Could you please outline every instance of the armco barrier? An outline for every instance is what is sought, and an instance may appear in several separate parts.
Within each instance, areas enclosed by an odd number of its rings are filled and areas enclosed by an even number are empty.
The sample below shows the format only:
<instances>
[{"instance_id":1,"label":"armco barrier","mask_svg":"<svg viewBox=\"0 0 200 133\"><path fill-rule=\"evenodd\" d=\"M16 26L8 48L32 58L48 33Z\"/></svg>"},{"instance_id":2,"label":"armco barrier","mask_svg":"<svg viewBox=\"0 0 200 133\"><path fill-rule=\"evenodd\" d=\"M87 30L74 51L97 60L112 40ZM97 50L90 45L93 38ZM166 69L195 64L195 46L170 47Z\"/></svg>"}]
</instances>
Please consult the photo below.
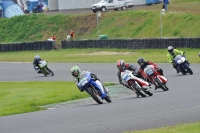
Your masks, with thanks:
<instances>
[{"instance_id":1,"label":"armco barrier","mask_svg":"<svg viewBox=\"0 0 200 133\"><path fill-rule=\"evenodd\" d=\"M21 43L5 44L0 44L0 52L4 52L15 51L19 51L34 50L49 50L53 49L53 45L51 41L41 41L37 42L29 42Z\"/></svg>"},{"instance_id":2,"label":"armco barrier","mask_svg":"<svg viewBox=\"0 0 200 133\"><path fill-rule=\"evenodd\" d=\"M171 45L172 46L178 48L200 48L200 38L160 38L154 38L152 39L117 39L99 40L93 40L75 41L63 41L61 42L62 46L63 49L70 48L116 48L135 49L139 49L150 48L154 49L154 48L158 49L162 48L166 48Z\"/></svg>"}]
</instances>

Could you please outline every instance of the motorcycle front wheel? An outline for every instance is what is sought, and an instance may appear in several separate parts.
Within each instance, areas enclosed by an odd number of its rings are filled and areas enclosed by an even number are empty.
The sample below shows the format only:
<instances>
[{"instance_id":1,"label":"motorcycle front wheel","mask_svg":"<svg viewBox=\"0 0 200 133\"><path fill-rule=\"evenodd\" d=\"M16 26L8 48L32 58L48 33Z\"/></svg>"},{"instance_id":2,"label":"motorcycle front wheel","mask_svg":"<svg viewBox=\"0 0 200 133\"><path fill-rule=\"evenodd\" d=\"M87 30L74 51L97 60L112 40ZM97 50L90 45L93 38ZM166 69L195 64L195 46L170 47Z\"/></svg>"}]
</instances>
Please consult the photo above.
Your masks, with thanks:
<instances>
[{"instance_id":1,"label":"motorcycle front wheel","mask_svg":"<svg viewBox=\"0 0 200 133\"><path fill-rule=\"evenodd\" d=\"M158 78L155 78L154 80L158 85L160 87L164 90L162 91L167 91L169 89L166 87L167 86L162 83L161 82Z\"/></svg>"},{"instance_id":2,"label":"motorcycle front wheel","mask_svg":"<svg viewBox=\"0 0 200 133\"><path fill-rule=\"evenodd\" d=\"M133 87L133 88L137 93L138 94L142 96L142 97L146 97L146 95L144 91L138 86L134 83L130 86L132 87Z\"/></svg>"},{"instance_id":3,"label":"motorcycle front wheel","mask_svg":"<svg viewBox=\"0 0 200 133\"><path fill-rule=\"evenodd\" d=\"M191 76L193 73L193 72L189 66L185 66L186 69Z\"/></svg>"},{"instance_id":4,"label":"motorcycle front wheel","mask_svg":"<svg viewBox=\"0 0 200 133\"><path fill-rule=\"evenodd\" d=\"M51 69L47 67L46 70L47 68L48 73L52 76L54 76L54 73L50 70Z\"/></svg>"},{"instance_id":5,"label":"motorcycle front wheel","mask_svg":"<svg viewBox=\"0 0 200 133\"><path fill-rule=\"evenodd\" d=\"M90 87L86 89L88 90L88 92L91 96L98 104L102 104L103 102L103 101L96 90L93 90L95 89Z\"/></svg>"},{"instance_id":6,"label":"motorcycle front wheel","mask_svg":"<svg viewBox=\"0 0 200 133\"><path fill-rule=\"evenodd\" d=\"M109 103L113 102L112 101L111 98L109 94L107 94L107 95L104 99Z\"/></svg>"}]
</instances>

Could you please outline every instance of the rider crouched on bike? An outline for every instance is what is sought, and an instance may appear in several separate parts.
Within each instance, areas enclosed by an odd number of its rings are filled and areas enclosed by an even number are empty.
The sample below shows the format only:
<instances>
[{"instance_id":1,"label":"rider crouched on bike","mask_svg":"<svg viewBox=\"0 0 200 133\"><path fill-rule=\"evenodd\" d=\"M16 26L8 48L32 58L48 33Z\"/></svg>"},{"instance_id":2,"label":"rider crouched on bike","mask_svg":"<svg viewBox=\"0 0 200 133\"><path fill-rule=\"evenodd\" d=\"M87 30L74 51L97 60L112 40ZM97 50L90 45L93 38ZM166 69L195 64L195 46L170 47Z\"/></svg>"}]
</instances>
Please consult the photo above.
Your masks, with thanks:
<instances>
[{"instance_id":1,"label":"rider crouched on bike","mask_svg":"<svg viewBox=\"0 0 200 133\"><path fill-rule=\"evenodd\" d=\"M167 56L169 63L171 63L176 70L178 75L179 71L179 68L178 70L176 63L174 62L174 58L178 55L183 55L185 57L184 53L185 54L186 53L177 49L175 49L171 46L170 46L166 49L168 49L168 53Z\"/></svg>"},{"instance_id":2,"label":"rider crouched on bike","mask_svg":"<svg viewBox=\"0 0 200 133\"><path fill-rule=\"evenodd\" d=\"M145 67L148 65L153 65L155 69L159 74L163 76L163 70L160 68L154 63L149 61L145 61L145 59L141 57L138 59L138 64L140 65L139 72L142 76L143 79L149 82L151 82L147 77L144 71ZM155 91L157 89L155 86Z\"/></svg>"},{"instance_id":3,"label":"rider crouched on bike","mask_svg":"<svg viewBox=\"0 0 200 133\"><path fill-rule=\"evenodd\" d=\"M128 70L132 71L133 75L135 75L137 77L141 78L141 75L138 74L138 68L135 66L131 64L126 63L122 60L118 60L117 63L117 67L119 71L118 70L117 76L118 74L119 83L123 85L125 85L122 80L121 76L121 72L125 72L123 71Z\"/></svg>"},{"instance_id":4,"label":"rider crouched on bike","mask_svg":"<svg viewBox=\"0 0 200 133\"><path fill-rule=\"evenodd\" d=\"M78 87L78 84L80 81L80 75L84 75L84 73L90 72L88 71L81 71L81 69L77 66L73 66L71 69L71 73L74 78L75 78L75 83L76 85L82 93L84 90ZM97 77L94 73L91 73L90 75L93 80L96 81L97 80L101 82L102 83ZM108 93L108 91L106 87L102 84L103 87L106 93Z\"/></svg>"},{"instance_id":5,"label":"rider crouched on bike","mask_svg":"<svg viewBox=\"0 0 200 133\"><path fill-rule=\"evenodd\" d=\"M41 62L42 60L39 55L36 55L33 62L34 69L35 69L37 73L42 73L40 70L39 64L40 60Z\"/></svg>"}]
</instances>

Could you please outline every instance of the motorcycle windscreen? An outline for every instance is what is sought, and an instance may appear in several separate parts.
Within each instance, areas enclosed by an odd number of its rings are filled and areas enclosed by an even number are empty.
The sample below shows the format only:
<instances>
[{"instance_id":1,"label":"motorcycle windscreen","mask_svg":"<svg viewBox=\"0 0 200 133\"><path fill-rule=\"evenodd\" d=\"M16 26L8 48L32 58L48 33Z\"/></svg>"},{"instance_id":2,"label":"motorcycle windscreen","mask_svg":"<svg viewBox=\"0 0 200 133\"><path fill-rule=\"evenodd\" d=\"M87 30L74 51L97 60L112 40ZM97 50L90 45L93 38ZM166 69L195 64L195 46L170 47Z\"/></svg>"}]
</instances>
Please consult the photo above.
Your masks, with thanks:
<instances>
[{"instance_id":1,"label":"motorcycle windscreen","mask_svg":"<svg viewBox=\"0 0 200 133\"><path fill-rule=\"evenodd\" d=\"M14 17L12 16L24 15L25 14L22 10L18 4L12 4L6 8L4 12L4 17L9 18Z\"/></svg>"}]
</instances>

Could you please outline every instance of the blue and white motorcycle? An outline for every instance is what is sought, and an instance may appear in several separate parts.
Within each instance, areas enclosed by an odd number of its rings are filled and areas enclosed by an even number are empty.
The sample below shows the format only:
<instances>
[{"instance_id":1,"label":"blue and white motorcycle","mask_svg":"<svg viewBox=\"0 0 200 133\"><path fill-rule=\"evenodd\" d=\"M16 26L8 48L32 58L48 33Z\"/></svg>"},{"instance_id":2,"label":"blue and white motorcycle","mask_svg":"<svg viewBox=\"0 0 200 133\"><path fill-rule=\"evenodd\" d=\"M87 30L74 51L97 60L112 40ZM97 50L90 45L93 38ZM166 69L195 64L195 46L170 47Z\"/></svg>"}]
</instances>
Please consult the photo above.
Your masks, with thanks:
<instances>
[{"instance_id":1,"label":"blue and white motorcycle","mask_svg":"<svg viewBox=\"0 0 200 133\"><path fill-rule=\"evenodd\" d=\"M102 104L104 99L109 103L111 102L111 97L109 95L107 88L98 80L95 81L95 80L91 78L90 74L92 73L87 71L82 71L84 72L81 72L80 78L80 82L78 83L78 87L86 91L98 104Z\"/></svg>"},{"instance_id":2,"label":"blue and white motorcycle","mask_svg":"<svg viewBox=\"0 0 200 133\"><path fill-rule=\"evenodd\" d=\"M179 55L178 55L174 58L175 64L176 62L177 67L182 74L185 75L187 73L189 73L191 76L193 73L193 72L191 68L190 67L190 63L186 60L185 56Z\"/></svg>"}]
</instances>

